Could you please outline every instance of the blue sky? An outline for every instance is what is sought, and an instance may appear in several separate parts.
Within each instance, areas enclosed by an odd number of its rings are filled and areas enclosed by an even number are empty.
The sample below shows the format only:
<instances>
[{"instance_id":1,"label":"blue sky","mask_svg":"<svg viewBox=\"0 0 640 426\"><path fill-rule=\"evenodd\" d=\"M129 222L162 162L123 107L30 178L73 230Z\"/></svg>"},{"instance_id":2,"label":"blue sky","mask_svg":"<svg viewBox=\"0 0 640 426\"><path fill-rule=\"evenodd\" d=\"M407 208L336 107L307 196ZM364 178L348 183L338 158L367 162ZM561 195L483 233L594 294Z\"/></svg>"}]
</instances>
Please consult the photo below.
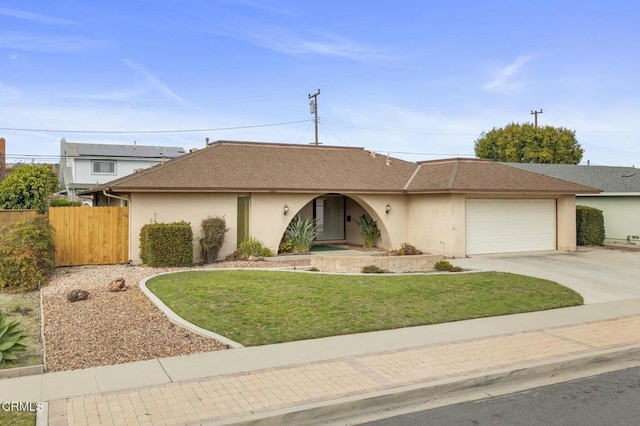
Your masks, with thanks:
<instances>
[{"instance_id":1,"label":"blue sky","mask_svg":"<svg viewBox=\"0 0 640 426\"><path fill-rule=\"evenodd\" d=\"M218 139L310 144L314 139L313 117L309 112L308 95L319 89L320 142L326 145L357 146L413 161L459 156L473 156L473 144L481 132L513 122L533 122L532 110L543 109L538 123L573 129L591 164L640 166L640 6L631 1L511 1L329 0L310 2L287 0L138 0L99 2L72 0L46 1L0 0L0 135L7 139L7 161L55 161L61 137L73 142L184 146L188 149Z\"/></svg>"}]
</instances>

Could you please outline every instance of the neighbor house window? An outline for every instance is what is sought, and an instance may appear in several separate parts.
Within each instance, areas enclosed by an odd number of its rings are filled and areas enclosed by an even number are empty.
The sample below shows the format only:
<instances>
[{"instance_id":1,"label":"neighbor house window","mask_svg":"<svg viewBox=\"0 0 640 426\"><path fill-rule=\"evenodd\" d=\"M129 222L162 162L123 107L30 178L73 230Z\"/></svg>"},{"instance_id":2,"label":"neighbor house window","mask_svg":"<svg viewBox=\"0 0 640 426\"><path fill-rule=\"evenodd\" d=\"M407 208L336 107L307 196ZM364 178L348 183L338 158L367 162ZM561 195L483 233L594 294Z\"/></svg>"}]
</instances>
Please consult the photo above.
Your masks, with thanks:
<instances>
[{"instance_id":1,"label":"neighbor house window","mask_svg":"<svg viewBox=\"0 0 640 426\"><path fill-rule=\"evenodd\" d=\"M92 161L92 173L97 174L116 174L115 167L115 161Z\"/></svg>"}]
</instances>

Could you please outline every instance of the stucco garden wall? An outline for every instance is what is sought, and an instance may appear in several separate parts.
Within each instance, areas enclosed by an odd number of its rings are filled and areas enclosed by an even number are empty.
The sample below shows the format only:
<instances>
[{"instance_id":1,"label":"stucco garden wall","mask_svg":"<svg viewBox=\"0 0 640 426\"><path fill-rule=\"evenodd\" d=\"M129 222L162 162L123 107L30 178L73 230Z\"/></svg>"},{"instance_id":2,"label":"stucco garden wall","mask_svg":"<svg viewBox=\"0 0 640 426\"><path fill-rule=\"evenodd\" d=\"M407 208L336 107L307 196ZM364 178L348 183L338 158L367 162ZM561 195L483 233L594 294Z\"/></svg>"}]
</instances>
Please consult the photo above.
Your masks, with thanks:
<instances>
[{"instance_id":1,"label":"stucco garden wall","mask_svg":"<svg viewBox=\"0 0 640 426\"><path fill-rule=\"evenodd\" d=\"M445 258L437 255L386 256L335 256L321 255L311 257L311 266L316 268L322 272L351 273L361 273L363 266L374 265L384 270L397 273L420 272L425 272L432 271L435 262Z\"/></svg>"}]
</instances>

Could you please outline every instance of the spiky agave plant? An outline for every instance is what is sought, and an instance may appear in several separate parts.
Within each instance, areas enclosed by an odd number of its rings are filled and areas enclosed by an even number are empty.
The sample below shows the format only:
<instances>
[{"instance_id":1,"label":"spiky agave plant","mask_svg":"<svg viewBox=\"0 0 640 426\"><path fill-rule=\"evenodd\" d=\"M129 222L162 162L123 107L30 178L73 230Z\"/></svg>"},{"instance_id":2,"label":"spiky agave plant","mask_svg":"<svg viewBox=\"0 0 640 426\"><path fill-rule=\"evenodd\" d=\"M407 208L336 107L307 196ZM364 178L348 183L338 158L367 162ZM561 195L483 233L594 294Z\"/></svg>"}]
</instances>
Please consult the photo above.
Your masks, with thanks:
<instances>
[{"instance_id":1,"label":"spiky agave plant","mask_svg":"<svg viewBox=\"0 0 640 426\"><path fill-rule=\"evenodd\" d=\"M18 329L19 325L18 321L8 322L4 314L0 312L0 364L1 364L7 361L14 361L18 359L14 352L26 350L26 346L20 342L26 337L24 333L21 329Z\"/></svg>"},{"instance_id":2,"label":"spiky agave plant","mask_svg":"<svg viewBox=\"0 0 640 426\"><path fill-rule=\"evenodd\" d=\"M380 231L375 220L365 213L361 215L359 219L356 219L356 223L361 227L361 234L363 238L364 242L364 247L370 248L375 247L376 240L381 236Z\"/></svg>"},{"instance_id":3,"label":"spiky agave plant","mask_svg":"<svg viewBox=\"0 0 640 426\"><path fill-rule=\"evenodd\" d=\"M318 233L317 224L313 219L296 216L289 225L286 232L288 233L291 238L291 251L294 253L304 253L309 251Z\"/></svg>"}]
</instances>

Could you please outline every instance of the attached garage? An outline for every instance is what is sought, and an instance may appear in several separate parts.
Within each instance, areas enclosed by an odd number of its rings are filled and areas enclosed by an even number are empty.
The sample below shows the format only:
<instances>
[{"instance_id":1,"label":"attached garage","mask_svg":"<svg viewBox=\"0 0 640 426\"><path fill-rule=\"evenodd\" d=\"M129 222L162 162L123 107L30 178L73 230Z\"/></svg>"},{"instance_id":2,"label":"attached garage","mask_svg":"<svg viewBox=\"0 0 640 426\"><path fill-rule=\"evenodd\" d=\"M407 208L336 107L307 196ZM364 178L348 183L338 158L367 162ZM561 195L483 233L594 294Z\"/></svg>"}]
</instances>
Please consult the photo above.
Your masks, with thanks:
<instances>
[{"instance_id":1,"label":"attached garage","mask_svg":"<svg viewBox=\"0 0 640 426\"><path fill-rule=\"evenodd\" d=\"M466 251L467 255L481 254L522 252L556 250L556 199L466 199Z\"/></svg>"}]
</instances>

